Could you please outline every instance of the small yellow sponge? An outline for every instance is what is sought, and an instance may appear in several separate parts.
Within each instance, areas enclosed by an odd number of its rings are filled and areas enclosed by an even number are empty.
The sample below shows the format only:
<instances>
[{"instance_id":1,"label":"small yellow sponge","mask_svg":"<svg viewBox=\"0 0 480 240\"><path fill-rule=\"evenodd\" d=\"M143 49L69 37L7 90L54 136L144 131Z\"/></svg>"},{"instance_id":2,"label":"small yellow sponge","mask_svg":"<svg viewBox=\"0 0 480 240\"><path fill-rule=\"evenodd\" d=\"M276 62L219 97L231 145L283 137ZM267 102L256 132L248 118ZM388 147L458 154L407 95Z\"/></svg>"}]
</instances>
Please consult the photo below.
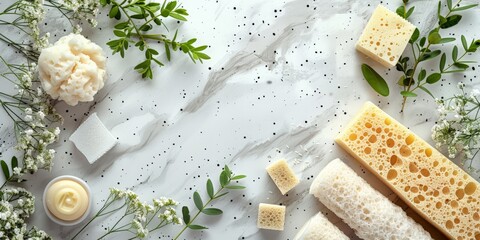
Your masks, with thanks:
<instances>
[{"instance_id":1,"label":"small yellow sponge","mask_svg":"<svg viewBox=\"0 0 480 240\"><path fill-rule=\"evenodd\" d=\"M341 134L337 137L336 142L351 154L361 163L378 177L418 213L429 221L451 239L460 240L472 239L480 240L480 184L459 167L418 136L370 102L367 102L360 112Z\"/></svg>"},{"instance_id":2,"label":"small yellow sponge","mask_svg":"<svg viewBox=\"0 0 480 240\"><path fill-rule=\"evenodd\" d=\"M395 13L389 10L380 4L375 10L365 28L356 45L356 49L376 61L389 68L395 66L406 47L416 27Z\"/></svg>"},{"instance_id":3,"label":"small yellow sponge","mask_svg":"<svg viewBox=\"0 0 480 240\"><path fill-rule=\"evenodd\" d=\"M292 169L289 167L288 163L284 160L278 160L272 164L267 167L266 169L268 173L282 194L285 194L299 183L299 180Z\"/></svg>"},{"instance_id":4,"label":"small yellow sponge","mask_svg":"<svg viewBox=\"0 0 480 240\"><path fill-rule=\"evenodd\" d=\"M258 218L257 223L257 227L263 229L276 230L283 231L284 227L285 217L285 213L286 207L284 206L268 204L260 203L259 206Z\"/></svg>"}]
</instances>

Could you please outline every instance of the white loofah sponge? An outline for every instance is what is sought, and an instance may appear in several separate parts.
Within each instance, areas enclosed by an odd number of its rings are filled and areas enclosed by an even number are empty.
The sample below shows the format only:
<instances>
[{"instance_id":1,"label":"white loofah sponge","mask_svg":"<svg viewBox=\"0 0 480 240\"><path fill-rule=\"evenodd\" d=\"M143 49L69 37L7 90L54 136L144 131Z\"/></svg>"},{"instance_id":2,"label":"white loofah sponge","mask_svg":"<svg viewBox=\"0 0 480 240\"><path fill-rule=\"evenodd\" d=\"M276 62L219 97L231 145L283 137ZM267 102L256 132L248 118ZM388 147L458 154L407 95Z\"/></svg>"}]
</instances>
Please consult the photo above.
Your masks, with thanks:
<instances>
[{"instance_id":1,"label":"white loofah sponge","mask_svg":"<svg viewBox=\"0 0 480 240\"><path fill-rule=\"evenodd\" d=\"M314 216L309 220L308 220L295 237L294 240L350 240L347 236L334 225L320 212Z\"/></svg>"},{"instance_id":2,"label":"white loofah sponge","mask_svg":"<svg viewBox=\"0 0 480 240\"><path fill-rule=\"evenodd\" d=\"M54 45L42 50L38 60L39 68L39 74L43 88L52 98L65 101L69 105L74 106L81 102L92 101L95 94L104 86L106 67L106 59L101 47L100 47L83 36L78 34L70 34L59 39Z\"/></svg>"},{"instance_id":3,"label":"white loofah sponge","mask_svg":"<svg viewBox=\"0 0 480 240\"><path fill-rule=\"evenodd\" d=\"M326 166L315 179L310 188L310 193L315 195L322 203L356 231L357 236L363 239L373 240L378 239L408 239L415 240L432 239L429 234L420 225L415 222L399 207L394 204L384 196L373 188L350 168L339 159L335 159Z\"/></svg>"}]
</instances>

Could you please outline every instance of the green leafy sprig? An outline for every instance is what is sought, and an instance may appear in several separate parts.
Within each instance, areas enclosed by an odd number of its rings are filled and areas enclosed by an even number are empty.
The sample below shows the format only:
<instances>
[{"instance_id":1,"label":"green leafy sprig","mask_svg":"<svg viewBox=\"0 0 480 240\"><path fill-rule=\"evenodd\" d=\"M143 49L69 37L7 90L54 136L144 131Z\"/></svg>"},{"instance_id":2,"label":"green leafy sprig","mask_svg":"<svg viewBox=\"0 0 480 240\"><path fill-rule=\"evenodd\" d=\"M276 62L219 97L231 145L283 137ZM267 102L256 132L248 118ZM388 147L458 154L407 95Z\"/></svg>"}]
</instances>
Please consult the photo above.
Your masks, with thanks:
<instances>
[{"instance_id":1,"label":"green leafy sprig","mask_svg":"<svg viewBox=\"0 0 480 240\"><path fill-rule=\"evenodd\" d=\"M191 212L187 205L182 208L182 214L185 225L182 229L176 236L174 240L178 239L183 233L186 229L199 230L208 229L207 227L200 225L194 224L194 222L200 214L211 215L220 215L224 212L220 209L216 208L210 208L209 205L215 200L219 199L223 197L229 193L226 189L234 190L243 189L246 187L239 185L233 184L233 182L246 178L246 175L234 175L228 167L229 166L225 165L224 170L220 173L219 180L220 186L216 192L212 182L209 178L206 184L206 188L209 199L204 203L198 191L195 191L193 195L193 200L195 205L198 210L196 214L192 218L189 212Z\"/></svg>"},{"instance_id":2,"label":"green leafy sprig","mask_svg":"<svg viewBox=\"0 0 480 240\"><path fill-rule=\"evenodd\" d=\"M205 45L197 46L192 45L198 40L195 38L189 39L188 41L182 42L177 41L178 29L175 32L173 38L169 38L158 30L159 27L163 27L168 31L165 19L172 18L181 21L187 21L188 14L186 9L182 8L176 1L166 1L162 4L154 2L148 2L144 0L126 0L122 1L108 0L99 0L102 6L110 6L109 17L121 21L114 26L113 34L117 37L107 43L114 54L119 53L123 59L126 51L132 44L145 54L145 59L133 68L145 78L153 79L152 65L164 66L164 64L158 59L159 49L152 46L154 44L163 44L167 60L171 62L171 51L176 51L180 50L189 56L194 63L210 59L208 55L203 52L208 46Z\"/></svg>"},{"instance_id":3,"label":"green leafy sprig","mask_svg":"<svg viewBox=\"0 0 480 240\"><path fill-rule=\"evenodd\" d=\"M462 0L460 0L453 4L452 0L447 0L447 6L448 10L446 14L442 16L442 4L440 0L438 4L437 16L438 22L437 26L422 37L419 29L415 29L409 41L409 45L411 49L411 55L406 56L406 53L400 57L396 67L397 71L403 72L397 83L401 88L400 93L403 97L401 112L405 109L407 99L417 97L417 90L421 90L434 97L430 90L428 90L428 86L437 82L446 74L459 72L463 72L469 68L469 64L474 63L474 61L465 60L464 57L476 52L480 45L480 39L474 39L469 42L463 34L461 37L461 48L464 50L459 54L460 47L454 45L451 55L451 63L447 64L447 55L443 49L436 49L433 47L439 45L456 41L454 37L442 37L441 30L450 28L457 25L463 17L456 13L479 6L477 4L461 5ZM387 82L370 66L362 64L362 72L364 77L375 91L383 96L389 96L389 90ZM414 7L407 9L407 4L410 0L403 0L403 5L396 9L397 14L406 19L411 16L414 11ZM429 72L421 66L423 63L437 58L440 55L439 69Z\"/></svg>"}]
</instances>

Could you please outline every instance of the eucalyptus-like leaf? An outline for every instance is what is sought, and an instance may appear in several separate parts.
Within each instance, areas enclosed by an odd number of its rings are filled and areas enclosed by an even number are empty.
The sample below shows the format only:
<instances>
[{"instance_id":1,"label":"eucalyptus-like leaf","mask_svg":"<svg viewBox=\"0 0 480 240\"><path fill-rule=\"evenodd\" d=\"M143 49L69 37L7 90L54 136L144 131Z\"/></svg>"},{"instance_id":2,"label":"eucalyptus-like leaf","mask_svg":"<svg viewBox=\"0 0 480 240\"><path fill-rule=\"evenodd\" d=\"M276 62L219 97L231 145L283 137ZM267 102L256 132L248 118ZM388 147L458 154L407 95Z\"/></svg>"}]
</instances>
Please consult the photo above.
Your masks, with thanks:
<instances>
[{"instance_id":1,"label":"eucalyptus-like leaf","mask_svg":"<svg viewBox=\"0 0 480 240\"><path fill-rule=\"evenodd\" d=\"M182 215L184 223L188 225L190 223L190 219L189 208L187 206L183 206L182 209Z\"/></svg>"},{"instance_id":2,"label":"eucalyptus-like leaf","mask_svg":"<svg viewBox=\"0 0 480 240\"><path fill-rule=\"evenodd\" d=\"M462 34L461 39L462 45L465 51L468 51L468 44L465 36L463 35Z\"/></svg>"},{"instance_id":3,"label":"eucalyptus-like leaf","mask_svg":"<svg viewBox=\"0 0 480 240\"><path fill-rule=\"evenodd\" d=\"M222 171L219 178L220 185L223 187L227 185L229 183L228 181L228 177L226 172L224 171Z\"/></svg>"},{"instance_id":4,"label":"eucalyptus-like leaf","mask_svg":"<svg viewBox=\"0 0 480 240\"><path fill-rule=\"evenodd\" d=\"M203 202L201 198L199 193L196 190L193 195L194 204L196 205L197 209L201 211L204 207Z\"/></svg>"},{"instance_id":5,"label":"eucalyptus-like leaf","mask_svg":"<svg viewBox=\"0 0 480 240\"><path fill-rule=\"evenodd\" d=\"M206 186L207 190L207 194L208 194L210 198L214 198L214 187L212 181L209 179L208 178Z\"/></svg>"},{"instance_id":6,"label":"eucalyptus-like leaf","mask_svg":"<svg viewBox=\"0 0 480 240\"><path fill-rule=\"evenodd\" d=\"M420 62L435 58L436 57L441 54L441 50L435 50L427 53L425 53L419 57L418 61Z\"/></svg>"},{"instance_id":7,"label":"eucalyptus-like leaf","mask_svg":"<svg viewBox=\"0 0 480 240\"><path fill-rule=\"evenodd\" d=\"M452 15L448 17L447 17L445 22L441 24L440 23L440 28L445 29L452 27L458 24L462 18L462 16L460 15Z\"/></svg>"},{"instance_id":8,"label":"eucalyptus-like leaf","mask_svg":"<svg viewBox=\"0 0 480 240\"><path fill-rule=\"evenodd\" d=\"M2 170L4 175L7 180L10 178L10 172L8 166L4 160L1 160L0 163Z\"/></svg>"},{"instance_id":9,"label":"eucalyptus-like leaf","mask_svg":"<svg viewBox=\"0 0 480 240\"><path fill-rule=\"evenodd\" d=\"M245 187L244 186L232 185L229 185L225 186L225 188L230 189L245 189Z\"/></svg>"},{"instance_id":10,"label":"eucalyptus-like leaf","mask_svg":"<svg viewBox=\"0 0 480 240\"><path fill-rule=\"evenodd\" d=\"M362 64L361 68L364 77L373 89L378 93L383 96L388 96L389 94L389 89L388 85L384 79L384 78L379 75L375 70L368 65L366 64Z\"/></svg>"},{"instance_id":11,"label":"eucalyptus-like leaf","mask_svg":"<svg viewBox=\"0 0 480 240\"><path fill-rule=\"evenodd\" d=\"M220 215L224 212L223 211L217 208L206 208L202 210L202 214L203 213L207 215Z\"/></svg>"},{"instance_id":12,"label":"eucalyptus-like leaf","mask_svg":"<svg viewBox=\"0 0 480 240\"><path fill-rule=\"evenodd\" d=\"M478 6L478 4L471 4L469 5L464 6L460 7L457 7L453 9L452 8L452 12L462 11L467 10L471 8L474 8Z\"/></svg>"},{"instance_id":13,"label":"eucalyptus-like leaf","mask_svg":"<svg viewBox=\"0 0 480 240\"><path fill-rule=\"evenodd\" d=\"M246 175L239 175L232 177L231 180L238 180L246 178Z\"/></svg>"},{"instance_id":14,"label":"eucalyptus-like leaf","mask_svg":"<svg viewBox=\"0 0 480 240\"><path fill-rule=\"evenodd\" d=\"M430 74L427 78L426 82L430 84L433 84L437 82L441 79L441 74L439 73L434 73Z\"/></svg>"},{"instance_id":15,"label":"eucalyptus-like leaf","mask_svg":"<svg viewBox=\"0 0 480 240\"><path fill-rule=\"evenodd\" d=\"M428 42L431 44L436 44L440 43L440 42L442 38L440 34L439 35L438 31L433 31L429 33L428 38Z\"/></svg>"},{"instance_id":16,"label":"eucalyptus-like leaf","mask_svg":"<svg viewBox=\"0 0 480 240\"><path fill-rule=\"evenodd\" d=\"M418 75L418 81L421 81L425 79L426 75L426 71L425 69L421 69L421 70Z\"/></svg>"},{"instance_id":17,"label":"eucalyptus-like leaf","mask_svg":"<svg viewBox=\"0 0 480 240\"><path fill-rule=\"evenodd\" d=\"M400 92L402 96L407 97L416 97L417 95L416 93L409 91L402 91Z\"/></svg>"},{"instance_id":18,"label":"eucalyptus-like leaf","mask_svg":"<svg viewBox=\"0 0 480 240\"><path fill-rule=\"evenodd\" d=\"M446 62L446 55L444 52L441 57L439 68L441 72L443 72L445 68Z\"/></svg>"},{"instance_id":19,"label":"eucalyptus-like leaf","mask_svg":"<svg viewBox=\"0 0 480 240\"><path fill-rule=\"evenodd\" d=\"M11 160L11 168L12 170L18 167L18 160L16 156L13 156Z\"/></svg>"},{"instance_id":20,"label":"eucalyptus-like leaf","mask_svg":"<svg viewBox=\"0 0 480 240\"><path fill-rule=\"evenodd\" d=\"M187 227L193 230L201 230L208 229L207 227L199 225L188 225Z\"/></svg>"},{"instance_id":21,"label":"eucalyptus-like leaf","mask_svg":"<svg viewBox=\"0 0 480 240\"><path fill-rule=\"evenodd\" d=\"M404 18L408 19L414 11L415 7L411 7L410 10L409 8L406 14L406 17Z\"/></svg>"}]
</instances>

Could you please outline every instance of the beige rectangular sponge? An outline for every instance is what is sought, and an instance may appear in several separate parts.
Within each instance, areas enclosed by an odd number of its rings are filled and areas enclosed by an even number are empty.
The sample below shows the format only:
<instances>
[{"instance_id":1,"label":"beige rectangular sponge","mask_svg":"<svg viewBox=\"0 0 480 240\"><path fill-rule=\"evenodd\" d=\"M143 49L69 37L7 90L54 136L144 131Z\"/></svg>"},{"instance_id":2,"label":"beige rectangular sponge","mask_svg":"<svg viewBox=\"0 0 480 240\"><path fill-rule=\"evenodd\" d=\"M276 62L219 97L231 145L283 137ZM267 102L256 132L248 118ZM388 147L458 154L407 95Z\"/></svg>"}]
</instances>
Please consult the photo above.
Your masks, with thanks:
<instances>
[{"instance_id":1,"label":"beige rectangular sponge","mask_svg":"<svg viewBox=\"0 0 480 240\"><path fill-rule=\"evenodd\" d=\"M356 45L356 49L376 61L389 68L395 66L406 47L416 27L395 13L381 5L379 5L375 10L372 15L358 41Z\"/></svg>"},{"instance_id":2,"label":"beige rectangular sponge","mask_svg":"<svg viewBox=\"0 0 480 240\"><path fill-rule=\"evenodd\" d=\"M282 194L285 194L293 188L299 183L299 179L298 178L285 160L278 160L267 167L266 169L268 173Z\"/></svg>"},{"instance_id":3,"label":"beige rectangular sponge","mask_svg":"<svg viewBox=\"0 0 480 240\"><path fill-rule=\"evenodd\" d=\"M259 206L257 223L257 227L263 229L283 231L284 227L285 217L285 213L286 207L284 206L270 204L260 203Z\"/></svg>"}]
</instances>

